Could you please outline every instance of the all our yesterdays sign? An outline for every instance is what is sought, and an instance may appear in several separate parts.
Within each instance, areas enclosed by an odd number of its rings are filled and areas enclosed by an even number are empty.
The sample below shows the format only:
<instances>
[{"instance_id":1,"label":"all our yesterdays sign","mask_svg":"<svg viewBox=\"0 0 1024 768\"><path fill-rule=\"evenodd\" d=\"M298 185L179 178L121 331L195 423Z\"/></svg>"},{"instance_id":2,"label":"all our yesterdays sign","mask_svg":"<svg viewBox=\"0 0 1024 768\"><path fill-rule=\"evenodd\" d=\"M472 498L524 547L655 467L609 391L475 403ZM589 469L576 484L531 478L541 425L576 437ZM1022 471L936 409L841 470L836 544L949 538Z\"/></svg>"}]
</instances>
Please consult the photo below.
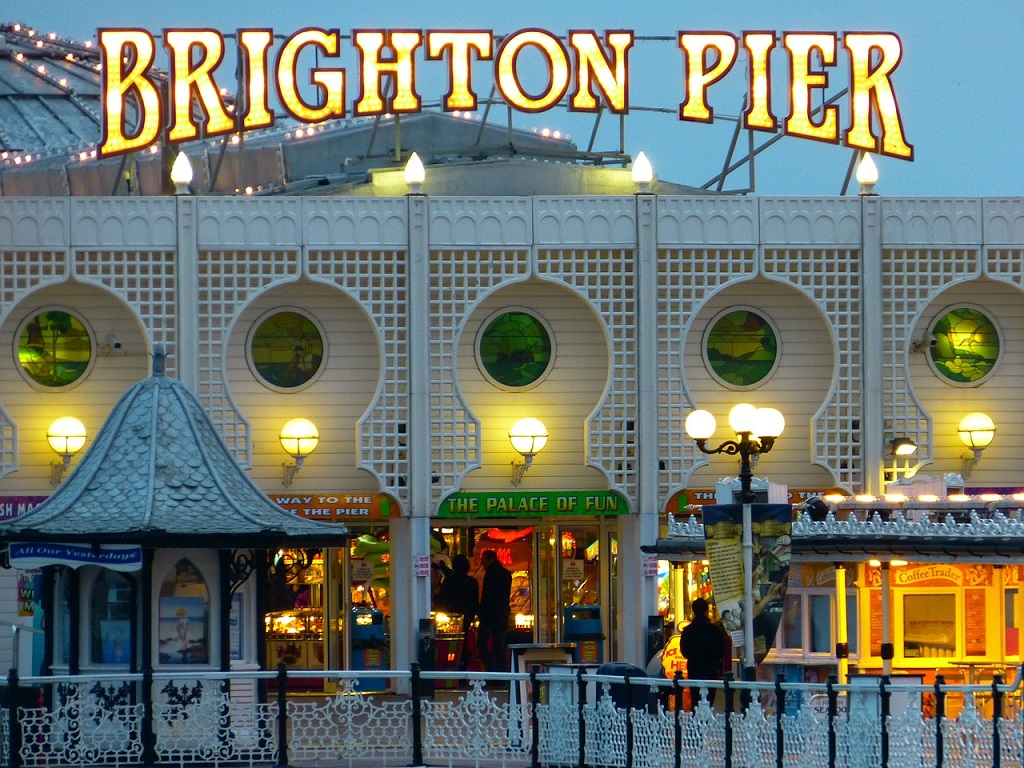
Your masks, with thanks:
<instances>
[{"instance_id":1,"label":"all our yesterdays sign","mask_svg":"<svg viewBox=\"0 0 1024 768\"><path fill-rule=\"evenodd\" d=\"M269 29L240 29L231 34L237 61L227 61L225 34L209 29L164 29L161 36L169 59L167 76L156 72L156 39L145 29L99 29L103 63L103 134L98 154L106 156L142 149L156 143L165 131L167 141L177 142L268 127L274 124L273 94L287 115L309 124L350 116L414 113L422 109L417 65L441 67L449 86L440 103L443 111L475 110L481 92L495 91L514 110L539 113L563 104L569 111L629 113L630 53L637 39L632 31L573 30L562 36L534 27L501 36L483 30L356 30L344 38L337 29L306 28L284 37ZM740 61L745 64L747 85L742 127L834 143L904 159L913 159L913 148L905 138L892 77L903 55L899 36L886 32L794 32L748 31L739 36L724 32L681 31L676 34L683 96L677 110L681 121L713 122L709 93ZM840 64L848 78L845 103L829 101L822 109L814 106ZM545 84L526 86L525 61L541 61L548 71ZM788 89L788 111L783 118L773 103L773 86ZM490 83L473 82L474 64L493 61ZM359 61L354 68L340 65L345 43ZM646 70L638 75L662 78L664 73ZM223 97L228 91L238 94L233 103Z\"/></svg>"}]
</instances>

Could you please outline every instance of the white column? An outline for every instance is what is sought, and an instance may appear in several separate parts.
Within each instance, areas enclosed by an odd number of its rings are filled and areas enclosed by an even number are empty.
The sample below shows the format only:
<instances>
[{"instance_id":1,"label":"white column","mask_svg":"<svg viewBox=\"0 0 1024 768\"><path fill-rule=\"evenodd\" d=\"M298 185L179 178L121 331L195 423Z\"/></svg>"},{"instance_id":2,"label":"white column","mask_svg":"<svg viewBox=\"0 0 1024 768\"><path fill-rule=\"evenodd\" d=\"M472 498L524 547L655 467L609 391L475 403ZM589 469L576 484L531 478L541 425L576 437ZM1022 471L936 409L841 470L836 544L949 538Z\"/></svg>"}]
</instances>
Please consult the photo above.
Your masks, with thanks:
<instances>
[{"instance_id":1,"label":"white column","mask_svg":"<svg viewBox=\"0 0 1024 768\"><path fill-rule=\"evenodd\" d=\"M645 666L647 617L657 613L657 575L645 575L645 565L654 556L643 553L639 546L653 543L657 540L659 515L658 472L659 461L657 349L657 315L658 281L657 266L656 195L638 193L635 197L637 237L636 249L637 281L637 421L635 425L635 440L637 483L636 508L621 521L618 571L619 643L617 660Z\"/></svg>"},{"instance_id":2,"label":"white column","mask_svg":"<svg viewBox=\"0 0 1024 768\"><path fill-rule=\"evenodd\" d=\"M176 209L176 276L178 285L177 296L177 343L173 349L167 349L168 354L173 356L177 377L192 393L198 395L199 380L198 276L197 210L199 200L191 195L177 195L174 200Z\"/></svg>"},{"instance_id":3,"label":"white column","mask_svg":"<svg viewBox=\"0 0 1024 768\"><path fill-rule=\"evenodd\" d=\"M409 508L408 515L391 522L392 551L391 565L393 601L391 622L393 665L395 669L407 669L416 661L419 621L430 614L430 587L429 566L424 575L417 575L416 563L430 562L431 473L430 386L429 237L427 196L408 195L408 252L407 256L409 380L408 470ZM400 685L399 692L408 693L408 686Z\"/></svg>"},{"instance_id":4,"label":"white column","mask_svg":"<svg viewBox=\"0 0 1024 768\"><path fill-rule=\"evenodd\" d=\"M883 492L884 450L885 445L882 374L882 321L883 301L882 270L881 199L875 195L861 196L862 237L861 250L862 278L862 329L863 411L860 433L864 480L864 492L879 495ZM843 427L852 429L851 424Z\"/></svg>"}]
</instances>

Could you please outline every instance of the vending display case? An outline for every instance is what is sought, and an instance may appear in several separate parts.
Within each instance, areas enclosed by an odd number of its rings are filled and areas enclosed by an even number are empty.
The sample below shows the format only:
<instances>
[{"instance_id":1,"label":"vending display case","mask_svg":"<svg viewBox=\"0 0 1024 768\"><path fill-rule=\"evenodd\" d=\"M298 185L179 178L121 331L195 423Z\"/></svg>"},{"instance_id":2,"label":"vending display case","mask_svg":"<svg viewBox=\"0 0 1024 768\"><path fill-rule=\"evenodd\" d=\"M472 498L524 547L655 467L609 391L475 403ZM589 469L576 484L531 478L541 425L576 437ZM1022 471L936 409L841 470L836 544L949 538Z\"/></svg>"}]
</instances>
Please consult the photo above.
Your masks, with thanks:
<instances>
[{"instance_id":1,"label":"vending display case","mask_svg":"<svg viewBox=\"0 0 1024 768\"><path fill-rule=\"evenodd\" d=\"M265 618L267 635L268 663L274 666L283 661L290 669L324 669L324 647L323 638L324 626L323 611L319 608L300 608L287 611L268 613Z\"/></svg>"}]
</instances>

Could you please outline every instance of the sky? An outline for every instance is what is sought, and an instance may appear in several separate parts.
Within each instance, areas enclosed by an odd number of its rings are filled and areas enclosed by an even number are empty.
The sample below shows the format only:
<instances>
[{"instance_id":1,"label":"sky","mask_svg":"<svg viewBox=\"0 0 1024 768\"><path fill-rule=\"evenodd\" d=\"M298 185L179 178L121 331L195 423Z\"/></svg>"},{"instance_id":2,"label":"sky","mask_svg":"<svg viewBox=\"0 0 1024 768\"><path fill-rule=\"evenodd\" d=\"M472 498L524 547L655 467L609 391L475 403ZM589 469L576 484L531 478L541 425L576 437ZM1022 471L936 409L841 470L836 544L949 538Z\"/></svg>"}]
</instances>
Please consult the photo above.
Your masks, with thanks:
<instances>
[{"instance_id":1,"label":"sky","mask_svg":"<svg viewBox=\"0 0 1024 768\"><path fill-rule=\"evenodd\" d=\"M700 187L719 174L727 159L735 123L726 118L740 114L745 86L742 61L708 96L717 118L711 125L679 121L678 108L684 96L683 55L674 41L679 31L724 31L738 36L745 31L806 32L893 32L902 39L903 57L892 77L907 142L915 148L913 161L879 157L877 193L892 196L996 197L1024 195L1024 9L1019 0L974 0L970 3L935 0L720 0L702 3L660 0L642 2L519 0L514 2L381 0L357 2L250 0L246 2L141 0L93 0L87 3L57 3L52 0L17 0L11 20L77 40L94 39L100 27L140 27L155 33L170 27L208 27L228 34L238 28L267 27L284 36L305 27L337 28L345 35L355 29L485 29L500 35L535 26L563 37L569 30L631 29L637 37L667 37L664 41L638 39L630 56L630 112L621 123L621 144L627 155L645 151L660 179ZM850 148L786 136L758 155L754 166L756 194L765 195L840 195L853 152ZM561 130L584 148L595 134L595 150L618 151L620 144L620 120L607 114L596 127L593 117L557 110L539 114L515 114L515 127ZM417 75L424 101L437 101L446 89L441 64L419 61ZM844 52L840 47L827 96L836 92L846 81ZM725 190L743 189L751 183L745 168L725 179ZM780 119L788 112L787 88L775 88L773 106ZM486 94L488 71L474 68L474 81ZM840 101L840 127L848 121L848 102ZM770 135L754 134L755 145L761 145ZM743 132L738 145L745 151L748 135ZM350 84L349 101L357 90Z\"/></svg>"}]
</instances>

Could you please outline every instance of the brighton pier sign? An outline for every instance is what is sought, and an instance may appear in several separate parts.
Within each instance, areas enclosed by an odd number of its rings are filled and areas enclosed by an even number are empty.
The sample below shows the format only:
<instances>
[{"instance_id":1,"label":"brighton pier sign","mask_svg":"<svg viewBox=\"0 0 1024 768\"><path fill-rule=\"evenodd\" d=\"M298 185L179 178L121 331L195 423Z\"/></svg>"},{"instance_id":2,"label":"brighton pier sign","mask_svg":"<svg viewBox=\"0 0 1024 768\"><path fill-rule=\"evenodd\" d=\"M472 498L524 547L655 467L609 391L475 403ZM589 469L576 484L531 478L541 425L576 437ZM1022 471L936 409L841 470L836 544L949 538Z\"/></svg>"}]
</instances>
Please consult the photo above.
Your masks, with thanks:
<instances>
[{"instance_id":1,"label":"brighton pier sign","mask_svg":"<svg viewBox=\"0 0 1024 768\"><path fill-rule=\"evenodd\" d=\"M314 123L349 116L413 113L423 109L417 86L417 54L443 68L449 87L440 104L443 111L475 110L479 98L472 77L474 62L493 61L493 87L513 110L540 113L564 102L569 111L625 114L629 112L630 52L636 40L633 31L573 30L563 37L534 27L503 36L481 30L355 30L347 38L358 61L352 83L340 60L343 38L337 29L304 28L284 38L267 29L238 29L233 35L238 63L225 64L225 35L210 29L164 29L161 35L169 60L167 75L155 72L156 40L145 29L100 29L104 116L99 155L108 156L142 149L165 137L171 143L273 126L272 90L284 111L301 122ZM748 71L742 127L828 142L904 159L913 159L913 147L906 142L892 77L903 55L899 36L885 32L794 32L748 31L739 36L723 32L680 31L677 35L684 98L677 109L680 121L713 122L708 92L743 58ZM814 109L815 97L828 87L830 70L840 65L842 56L848 75L845 123L841 129L839 103ZM525 60L543 62L547 69L544 86L527 89L522 76ZM774 72L789 89L788 115L781 120L773 110ZM238 83L237 103L227 103L217 79ZM785 50L787 66L779 66L775 52ZM301 68L299 59L315 58L313 66ZM345 92L359 90L350 106ZM313 86L312 96L300 92L304 86Z\"/></svg>"}]
</instances>

